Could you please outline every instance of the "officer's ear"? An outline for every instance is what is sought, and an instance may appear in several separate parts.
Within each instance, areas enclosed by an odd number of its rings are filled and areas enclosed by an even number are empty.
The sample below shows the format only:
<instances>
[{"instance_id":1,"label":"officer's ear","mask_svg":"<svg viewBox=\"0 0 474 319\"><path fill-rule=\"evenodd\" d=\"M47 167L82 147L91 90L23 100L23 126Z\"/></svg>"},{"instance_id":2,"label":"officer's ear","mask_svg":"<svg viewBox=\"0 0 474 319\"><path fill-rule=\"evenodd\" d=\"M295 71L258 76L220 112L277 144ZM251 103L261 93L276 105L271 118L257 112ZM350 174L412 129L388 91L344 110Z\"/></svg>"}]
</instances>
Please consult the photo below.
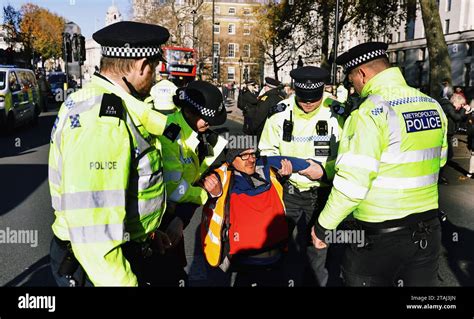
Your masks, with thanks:
<instances>
[{"instance_id":1,"label":"officer's ear","mask_svg":"<svg viewBox=\"0 0 474 319\"><path fill-rule=\"evenodd\" d=\"M147 59L145 58L143 58L136 61L135 66L136 70L139 70L140 75L143 75L145 69L148 64L149 66L149 63ZM151 64L150 67L152 67Z\"/></svg>"}]
</instances>

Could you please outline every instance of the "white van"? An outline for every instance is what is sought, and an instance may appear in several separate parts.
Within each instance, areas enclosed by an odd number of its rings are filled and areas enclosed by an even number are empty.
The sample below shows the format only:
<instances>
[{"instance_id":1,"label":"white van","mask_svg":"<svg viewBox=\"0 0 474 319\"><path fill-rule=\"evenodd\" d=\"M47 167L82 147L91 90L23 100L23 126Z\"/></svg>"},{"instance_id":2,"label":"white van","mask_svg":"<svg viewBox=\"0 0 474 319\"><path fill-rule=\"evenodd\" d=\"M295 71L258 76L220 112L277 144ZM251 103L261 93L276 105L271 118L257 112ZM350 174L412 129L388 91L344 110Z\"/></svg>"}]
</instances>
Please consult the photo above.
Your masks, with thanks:
<instances>
[{"instance_id":1,"label":"white van","mask_svg":"<svg viewBox=\"0 0 474 319\"><path fill-rule=\"evenodd\" d=\"M41 111L40 90L34 74L32 70L19 68L11 66L0 65L0 130L4 130L11 131L13 128L25 123L36 122Z\"/></svg>"}]
</instances>

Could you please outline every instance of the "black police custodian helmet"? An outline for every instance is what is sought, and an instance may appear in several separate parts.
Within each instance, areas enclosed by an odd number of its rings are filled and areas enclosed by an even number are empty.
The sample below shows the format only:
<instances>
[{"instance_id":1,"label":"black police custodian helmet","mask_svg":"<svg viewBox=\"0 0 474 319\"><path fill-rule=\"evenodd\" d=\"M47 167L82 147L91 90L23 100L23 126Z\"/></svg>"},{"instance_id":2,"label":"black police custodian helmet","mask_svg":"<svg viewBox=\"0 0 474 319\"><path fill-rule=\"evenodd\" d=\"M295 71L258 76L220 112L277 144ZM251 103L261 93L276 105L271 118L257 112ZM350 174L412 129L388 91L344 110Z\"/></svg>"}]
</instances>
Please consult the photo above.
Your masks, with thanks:
<instances>
[{"instance_id":1,"label":"black police custodian helmet","mask_svg":"<svg viewBox=\"0 0 474 319\"><path fill-rule=\"evenodd\" d=\"M169 31L165 28L161 26L129 21L122 21L110 25L98 31L93 34L93 39L101 45L101 52L103 57L122 58L132 58L136 59L145 58L158 58L164 61L160 45L164 44L169 39L170 35Z\"/></svg>"},{"instance_id":2,"label":"black police custodian helmet","mask_svg":"<svg viewBox=\"0 0 474 319\"><path fill-rule=\"evenodd\" d=\"M381 42L368 42L356 46L352 48L348 51L342 54L336 58L336 64L342 65L344 69L344 73L348 74L350 71L358 66L379 58L387 57L386 51L388 47L388 44Z\"/></svg>"},{"instance_id":3,"label":"black police custodian helmet","mask_svg":"<svg viewBox=\"0 0 474 319\"><path fill-rule=\"evenodd\" d=\"M173 97L173 100L176 105L182 108L187 108L196 114L212 126L224 124L228 115L223 102L223 96L217 87L206 81L193 81L186 87L178 89Z\"/></svg>"},{"instance_id":4,"label":"black police custodian helmet","mask_svg":"<svg viewBox=\"0 0 474 319\"><path fill-rule=\"evenodd\" d=\"M292 70L289 75L294 79L294 83L295 93L297 97L303 100L317 100L321 99L323 94L325 82L329 79L329 75L328 71L318 67L312 66L305 66L300 68Z\"/></svg>"}]
</instances>

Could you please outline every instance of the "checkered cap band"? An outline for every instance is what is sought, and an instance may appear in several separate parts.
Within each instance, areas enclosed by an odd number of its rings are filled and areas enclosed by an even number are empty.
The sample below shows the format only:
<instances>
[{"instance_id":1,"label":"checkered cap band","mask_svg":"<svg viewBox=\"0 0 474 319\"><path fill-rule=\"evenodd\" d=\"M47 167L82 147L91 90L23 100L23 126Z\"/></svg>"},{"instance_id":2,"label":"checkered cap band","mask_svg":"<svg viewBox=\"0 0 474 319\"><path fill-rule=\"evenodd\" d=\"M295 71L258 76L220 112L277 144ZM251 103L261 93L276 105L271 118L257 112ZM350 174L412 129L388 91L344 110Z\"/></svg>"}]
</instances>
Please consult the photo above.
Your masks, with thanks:
<instances>
[{"instance_id":1,"label":"checkered cap band","mask_svg":"<svg viewBox=\"0 0 474 319\"><path fill-rule=\"evenodd\" d=\"M386 55L386 51L382 49L378 49L364 54L344 64L344 69L347 70L364 63L366 61L371 60L377 57L387 56Z\"/></svg>"},{"instance_id":2,"label":"checkered cap band","mask_svg":"<svg viewBox=\"0 0 474 319\"><path fill-rule=\"evenodd\" d=\"M297 82L295 80L294 84L296 88L307 90L314 90L323 86L324 84L324 82L309 83Z\"/></svg>"},{"instance_id":3,"label":"checkered cap band","mask_svg":"<svg viewBox=\"0 0 474 319\"><path fill-rule=\"evenodd\" d=\"M127 58L143 58L155 56L162 53L161 48L159 47L118 47L102 46L101 49L102 55L106 57Z\"/></svg>"},{"instance_id":4,"label":"checkered cap band","mask_svg":"<svg viewBox=\"0 0 474 319\"><path fill-rule=\"evenodd\" d=\"M216 110L209 109L203 106L202 106L191 99L188 95L184 94L184 99L189 103L195 107L202 115L209 117L214 117L216 114Z\"/></svg>"}]
</instances>

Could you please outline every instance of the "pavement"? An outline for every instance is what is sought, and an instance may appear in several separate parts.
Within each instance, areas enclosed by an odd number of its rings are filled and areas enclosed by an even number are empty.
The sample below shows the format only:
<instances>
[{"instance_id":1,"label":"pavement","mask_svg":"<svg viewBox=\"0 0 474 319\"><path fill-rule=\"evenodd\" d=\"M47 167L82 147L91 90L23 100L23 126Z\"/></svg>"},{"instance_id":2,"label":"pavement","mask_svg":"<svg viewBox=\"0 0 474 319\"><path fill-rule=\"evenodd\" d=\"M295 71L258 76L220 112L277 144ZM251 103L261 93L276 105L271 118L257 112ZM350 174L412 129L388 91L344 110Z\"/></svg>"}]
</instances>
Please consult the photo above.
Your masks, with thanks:
<instances>
[{"instance_id":1,"label":"pavement","mask_svg":"<svg viewBox=\"0 0 474 319\"><path fill-rule=\"evenodd\" d=\"M55 286L49 267L49 244L52 237L51 225L54 219L47 180L47 167L49 147L49 137L57 109L40 115L39 126L19 128L12 135L0 137L0 230L31 230L37 232L37 242L29 244L0 243L0 286ZM443 250L440 260L440 286L474 286L474 220L474 179L462 181L457 180L468 167L468 154L465 142L467 136L459 135L452 164L445 169L445 173L450 181L449 185L440 185L440 208L448 213L448 220L443 225ZM191 286L228 286L228 276L219 270L208 266L204 259L200 242L199 226L201 214L199 209L185 231L185 247L188 263L187 269ZM230 112L225 126L231 134L241 132L242 126L241 112L236 106L235 100L227 101L226 106ZM331 267L333 273L337 273L337 259ZM331 284L336 286L341 283L334 279Z\"/></svg>"}]
</instances>

